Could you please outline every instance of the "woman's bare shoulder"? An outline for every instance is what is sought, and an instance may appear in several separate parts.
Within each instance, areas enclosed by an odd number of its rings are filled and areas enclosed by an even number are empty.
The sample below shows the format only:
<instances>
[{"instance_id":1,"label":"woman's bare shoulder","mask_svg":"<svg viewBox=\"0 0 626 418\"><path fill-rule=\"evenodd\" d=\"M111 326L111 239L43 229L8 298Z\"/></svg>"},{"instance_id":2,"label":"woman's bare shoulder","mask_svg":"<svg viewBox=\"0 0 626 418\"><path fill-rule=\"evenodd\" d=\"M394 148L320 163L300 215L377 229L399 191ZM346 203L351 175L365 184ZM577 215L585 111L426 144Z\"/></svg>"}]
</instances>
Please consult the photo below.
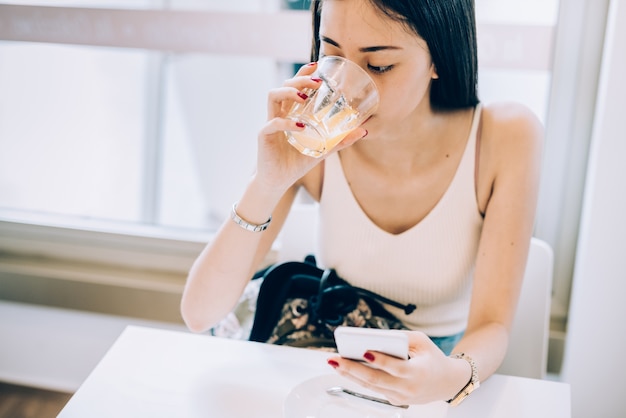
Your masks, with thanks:
<instances>
[{"instance_id":1,"label":"woman's bare shoulder","mask_svg":"<svg viewBox=\"0 0 626 418\"><path fill-rule=\"evenodd\" d=\"M491 155L498 155L507 159L506 155L512 158L519 158L521 153L530 156L539 152L542 148L544 133L542 124L536 115L526 106L518 103L510 102L499 102L484 106L482 116L482 128L481 141Z\"/></svg>"},{"instance_id":2,"label":"woman's bare shoulder","mask_svg":"<svg viewBox=\"0 0 626 418\"><path fill-rule=\"evenodd\" d=\"M542 137L543 129L541 122L532 110L522 104L514 102L497 102L483 106L482 116L483 128L485 132L502 138L504 140L507 138L519 138L526 137L529 139Z\"/></svg>"},{"instance_id":3,"label":"woman's bare shoulder","mask_svg":"<svg viewBox=\"0 0 626 418\"><path fill-rule=\"evenodd\" d=\"M481 211L484 211L493 193L495 184L503 185L503 189L511 191L519 190L516 182L521 178L532 179L536 178L540 170L543 145L543 127L535 114L525 106L517 103L494 103L483 107L483 111L481 116L480 163L478 186L478 193Z\"/></svg>"}]
</instances>

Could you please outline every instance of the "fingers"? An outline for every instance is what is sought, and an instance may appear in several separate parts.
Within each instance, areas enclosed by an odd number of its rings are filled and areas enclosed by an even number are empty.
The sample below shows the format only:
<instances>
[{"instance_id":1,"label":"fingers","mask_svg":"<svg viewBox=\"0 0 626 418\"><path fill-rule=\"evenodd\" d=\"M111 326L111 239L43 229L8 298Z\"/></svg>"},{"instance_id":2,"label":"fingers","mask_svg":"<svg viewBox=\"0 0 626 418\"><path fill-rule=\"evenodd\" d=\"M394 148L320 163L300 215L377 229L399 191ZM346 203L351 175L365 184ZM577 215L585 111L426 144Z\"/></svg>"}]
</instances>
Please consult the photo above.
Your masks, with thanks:
<instances>
[{"instance_id":1,"label":"fingers","mask_svg":"<svg viewBox=\"0 0 626 418\"><path fill-rule=\"evenodd\" d=\"M305 128L304 124L290 119L280 118L274 118L269 120L260 131L260 135L268 136L276 133L280 131L300 131Z\"/></svg>"},{"instance_id":2,"label":"fingers","mask_svg":"<svg viewBox=\"0 0 626 418\"><path fill-rule=\"evenodd\" d=\"M347 359L340 357L334 357L328 360L337 363L335 368L340 374L349 375L363 382L367 382L368 386L376 386L382 388L390 389L398 384L396 379L409 376L410 367L409 362L380 352L373 351L369 351L364 354L365 362L361 362Z\"/></svg>"},{"instance_id":3,"label":"fingers","mask_svg":"<svg viewBox=\"0 0 626 418\"><path fill-rule=\"evenodd\" d=\"M268 96L268 119L284 115L291 107L294 102L302 103L312 92L318 88L322 80L312 75L317 67L317 63L312 63L304 65L300 68L293 78L286 80L281 88L273 89Z\"/></svg>"},{"instance_id":4,"label":"fingers","mask_svg":"<svg viewBox=\"0 0 626 418\"><path fill-rule=\"evenodd\" d=\"M427 335L419 331L411 331L407 333L409 340L409 357L414 358L418 356L433 356L438 357L445 356L441 350L437 347Z\"/></svg>"},{"instance_id":5,"label":"fingers","mask_svg":"<svg viewBox=\"0 0 626 418\"><path fill-rule=\"evenodd\" d=\"M308 98L310 94L319 87L320 79L308 77L297 77L286 81L282 87L271 90L268 95L268 119L279 116L284 116L295 102L302 103Z\"/></svg>"},{"instance_id":6,"label":"fingers","mask_svg":"<svg viewBox=\"0 0 626 418\"><path fill-rule=\"evenodd\" d=\"M364 358L371 368L373 367L384 371L392 376L399 377L407 377L409 368L407 360L387 355L383 353L374 351L369 351L364 354Z\"/></svg>"},{"instance_id":7,"label":"fingers","mask_svg":"<svg viewBox=\"0 0 626 418\"><path fill-rule=\"evenodd\" d=\"M397 404L404 403L406 397L400 389L404 386L399 384L398 377L388 373L388 370L382 370L371 364L375 361L380 365L384 356L392 362L408 363L406 360L402 360L376 352L367 352L379 358L376 360L367 360L370 365L364 364L360 362L337 357L329 358L329 364L334 367L339 374L347 378L361 386L374 391L383 395L391 402Z\"/></svg>"},{"instance_id":8,"label":"fingers","mask_svg":"<svg viewBox=\"0 0 626 418\"><path fill-rule=\"evenodd\" d=\"M308 96L297 89L293 87L281 87L270 91L268 95L268 120L277 117L284 116L286 110L285 109L288 104L289 108L294 102L303 103Z\"/></svg>"},{"instance_id":9,"label":"fingers","mask_svg":"<svg viewBox=\"0 0 626 418\"><path fill-rule=\"evenodd\" d=\"M419 331L409 331L405 333L409 339L409 345L417 347L424 347L429 345L433 343L428 336L424 333Z\"/></svg>"},{"instance_id":10,"label":"fingers","mask_svg":"<svg viewBox=\"0 0 626 418\"><path fill-rule=\"evenodd\" d=\"M301 76L310 75L314 73L316 71L317 67L317 62L312 62L301 66L297 72L296 71L296 76Z\"/></svg>"},{"instance_id":11,"label":"fingers","mask_svg":"<svg viewBox=\"0 0 626 418\"><path fill-rule=\"evenodd\" d=\"M294 86L299 86L299 83L305 83L304 87L313 88L317 88L320 81L322 80L314 76L314 73L317 69L317 62L311 62L300 67L300 68L293 77L285 81L285 85Z\"/></svg>"}]
</instances>

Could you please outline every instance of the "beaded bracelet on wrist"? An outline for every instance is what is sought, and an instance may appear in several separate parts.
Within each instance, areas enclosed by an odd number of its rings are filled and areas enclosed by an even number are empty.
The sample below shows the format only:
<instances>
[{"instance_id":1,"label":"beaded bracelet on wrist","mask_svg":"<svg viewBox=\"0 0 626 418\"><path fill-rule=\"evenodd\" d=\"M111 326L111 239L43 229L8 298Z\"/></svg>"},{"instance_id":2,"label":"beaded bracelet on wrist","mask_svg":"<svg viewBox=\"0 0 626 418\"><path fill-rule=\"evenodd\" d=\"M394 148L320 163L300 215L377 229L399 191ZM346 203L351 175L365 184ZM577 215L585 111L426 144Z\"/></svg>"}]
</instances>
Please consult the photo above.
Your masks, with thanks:
<instances>
[{"instance_id":1,"label":"beaded bracelet on wrist","mask_svg":"<svg viewBox=\"0 0 626 418\"><path fill-rule=\"evenodd\" d=\"M472 373L469 381L452 399L445 401L453 406L457 406L459 404L471 394L475 390L480 386L477 369L476 365L473 359L464 353L460 353L456 354L453 354L449 357L457 359L462 359L468 362L471 368Z\"/></svg>"}]
</instances>

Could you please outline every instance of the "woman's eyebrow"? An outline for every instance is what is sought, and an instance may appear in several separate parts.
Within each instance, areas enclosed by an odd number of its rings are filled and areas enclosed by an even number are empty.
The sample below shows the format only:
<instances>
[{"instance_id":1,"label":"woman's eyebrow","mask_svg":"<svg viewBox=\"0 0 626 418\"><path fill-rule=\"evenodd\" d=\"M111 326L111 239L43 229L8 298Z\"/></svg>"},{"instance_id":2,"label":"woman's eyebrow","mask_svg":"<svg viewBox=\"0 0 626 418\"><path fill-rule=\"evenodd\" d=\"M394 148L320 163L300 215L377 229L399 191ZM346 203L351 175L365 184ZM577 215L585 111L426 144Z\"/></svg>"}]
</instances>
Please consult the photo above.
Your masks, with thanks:
<instances>
[{"instance_id":1,"label":"woman's eyebrow","mask_svg":"<svg viewBox=\"0 0 626 418\"><path fill-rule=\"evenodd\" d=\"M398 50L403 48L395 46L381 45L383 46L375 46L365 47L359 48L359 51L364 53L367 52L374 52L384 50ZM330 44L338 48L341 48L340 44L332 39L325 36L321 36L321 41Z\"/></svg>"}]
</instances>

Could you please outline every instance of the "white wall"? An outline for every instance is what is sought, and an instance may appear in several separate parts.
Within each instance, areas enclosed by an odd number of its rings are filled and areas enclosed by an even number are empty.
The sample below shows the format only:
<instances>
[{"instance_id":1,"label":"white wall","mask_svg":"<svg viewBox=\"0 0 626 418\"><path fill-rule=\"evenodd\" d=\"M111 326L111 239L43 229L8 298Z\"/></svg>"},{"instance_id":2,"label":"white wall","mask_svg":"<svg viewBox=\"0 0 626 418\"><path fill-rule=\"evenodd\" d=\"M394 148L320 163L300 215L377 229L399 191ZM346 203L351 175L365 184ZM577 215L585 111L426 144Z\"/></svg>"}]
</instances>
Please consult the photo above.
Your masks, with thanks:
<instances>
[{"instance_id":1,"label":"white wall","mask_svg":"<svg viewBox=\"0 0 626 418\"><path fill-rule=\"evenodd\" d=\"M626 374L626 344L624 320L626 316L626 209L626 140L625 128L626 115L624 99L626 94L626 1L612 0L606 38L603 64L594 127L574 278L564 361L561 378L572 385L573 418L600 417L605 418L624 417L623 392L623 381Z\"/></svg>"},{"instance_id":2,"label":"white wall","mask_svg":"<svg viewBox=\"0 0 626 418\"><path fill-rule=\"evenodd\" d=\"M117 316L100 314L4 301L0 301L0 381L66 392L75 392L128 324L176 330L186 333L186 328L181 325Z\"/></svg>"}]
</instances>

